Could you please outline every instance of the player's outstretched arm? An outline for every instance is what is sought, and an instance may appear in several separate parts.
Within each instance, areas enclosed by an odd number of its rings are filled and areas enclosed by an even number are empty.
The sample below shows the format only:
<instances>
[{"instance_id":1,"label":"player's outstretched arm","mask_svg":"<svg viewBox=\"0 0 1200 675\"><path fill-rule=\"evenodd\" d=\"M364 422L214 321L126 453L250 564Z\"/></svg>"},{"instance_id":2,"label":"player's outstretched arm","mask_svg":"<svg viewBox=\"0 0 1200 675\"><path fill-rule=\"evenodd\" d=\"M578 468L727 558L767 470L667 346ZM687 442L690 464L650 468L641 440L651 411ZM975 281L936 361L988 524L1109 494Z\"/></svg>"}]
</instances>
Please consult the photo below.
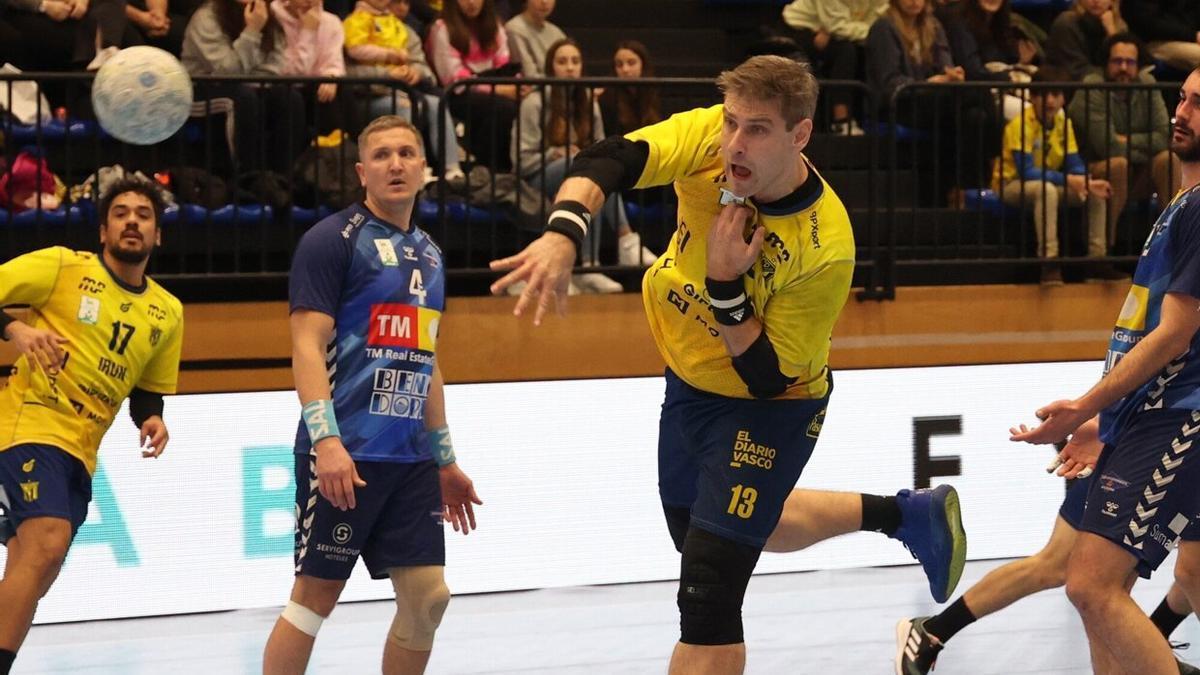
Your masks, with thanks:
<instances>
[{"instance_id":1,"label":"player's outstretched arm","mask_svg":"<svg viewBox=\"0 0 1200 675\"><path fill-rule=\"evenodd\" d=\"M1055 443L1063 440L1079 426L1096 415L1102 410L1134 391L1157 374L1174 359L1188 351L1193 337L1200 328L1200 299L1180 293L1166 293L1162 302L1160 323L1140 341L1094 386L1083 396L1074 400L1059 400L1045 406L1037 411L1037 417L1045 421L1030 429L1014 428L1010 440L1038 444Z\"/></svg>"},{"instance_id":2,"label":"player's outstretched arm","mask_svg":"<svg viewBox=\"0 0 1200 675\"><path fill-rule=\"evenodd\" d=\"M568 285L578 250L591 224L591 218L603 205L606 193L593 179L578 176L565 179L556 196L554 208L548 218L547 231L518 254L490 262L491 270L509 272L491 286L491 293L499 294L515 283L523 281L527 283L514 310L514 315L519 316L531 307L535 309L534 324L539 326L546 312L552 308L560 314L565 314Z\"/></svg>"}]
</instances>

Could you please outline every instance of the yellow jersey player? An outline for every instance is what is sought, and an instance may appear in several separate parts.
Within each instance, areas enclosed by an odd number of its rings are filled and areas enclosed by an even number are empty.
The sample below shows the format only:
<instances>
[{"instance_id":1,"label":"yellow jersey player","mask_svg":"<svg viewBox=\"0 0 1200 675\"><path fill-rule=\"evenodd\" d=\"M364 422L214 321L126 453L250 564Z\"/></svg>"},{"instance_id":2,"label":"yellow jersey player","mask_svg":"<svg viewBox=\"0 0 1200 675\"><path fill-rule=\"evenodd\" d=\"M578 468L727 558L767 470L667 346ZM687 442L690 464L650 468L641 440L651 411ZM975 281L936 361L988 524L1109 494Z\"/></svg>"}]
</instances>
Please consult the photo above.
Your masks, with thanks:
<instances>
[{"instance_id":1,"label":"yellow jersey player","mask_svg":"<svg viewBox=\"0 0 1200 675\"><path fill-rule=\"evenodd\" d=\"M924 566L934 597L943 602L958 582L966 554L957 496L952 487L900 492L893 497L793 489L819 437L833 381L827 364L832 328L849 292L856 254L851 226L843 203L802 153L811 136L818 86L807 65L779 57L759 56L718 77L724 104L677 114L664 122L598 143L580 154L556 198L545 234L516 256L493 262L493 268L511 272L492 286L495 293L520 279L529 282L516 307L517 315L536 302L535 324L556 302L560 309L577 250L597 209L611 191L673 183L680 202L677 230L667 250L643 277L643 296L653 335L667 366L658 453L660 495L670 534L682 556L678 602L682 634L671 660L670 673L741 673L745 662L741 611L744 592L762 550L791 552L836 535L861 530L880 531L905 543Z\"/></svg>"},{"instance_id":2,"label":"yellow jersey player","mask_svg":"<svg viewBox=\"0 0 1200 675\"><path fill-rule=\"evenodd\" d=\"M13 342L21 354L0 396L0 541L7 545L7 560L0 589L0 673L7 674L31 624L37 603L54 582L75 533L86 519L100 441L127 396L131 417L140 430L144 457L158 457L167 445L168 433L162 417L164 395L176 392L183 328L181 302L144 274L147 260L160 241L161 196L154 184L132 180L117 182L100 202L100 255L57 247L32 252L0 265L0 306L29 305L29 312L24 322L0 311L2 337Z\"/></svg>"}]
</instances>

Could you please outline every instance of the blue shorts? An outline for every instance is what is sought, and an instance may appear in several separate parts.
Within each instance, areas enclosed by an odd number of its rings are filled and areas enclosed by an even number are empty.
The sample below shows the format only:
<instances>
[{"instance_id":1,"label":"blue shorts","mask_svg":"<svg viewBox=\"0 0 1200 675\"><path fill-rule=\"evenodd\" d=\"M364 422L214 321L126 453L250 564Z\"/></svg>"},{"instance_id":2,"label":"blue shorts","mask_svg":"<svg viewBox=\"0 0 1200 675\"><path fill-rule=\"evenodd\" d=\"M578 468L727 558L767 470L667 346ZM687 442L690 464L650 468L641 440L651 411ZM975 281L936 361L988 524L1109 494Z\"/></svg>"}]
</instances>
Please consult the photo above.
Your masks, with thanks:
<instances>
[{"instance_id":1,"label":"blue shorts","mask_svg":"<svg viewBox=\"0 0 1200 675\"><path fill-rule=\"evenodd\" d=\"M1089 492L1081 530L1097 534L1122 547L1137 559L1137 572L1146 579L1159 566L1200 512L1200 447L1193 448L1193 441L1200 439L1200 411L1167 409L1139 412L1115 443L1107 445L1100 455Z\"/></svg>"},{"instance_id":2,"label":"blue shorts","mask_svg":"<svg viewBox=\"0 0 1200 675\"><path fill-rule=\"evenodd\" d=\"M1058 514L1075 530L1081 529L1088 494L1092 478L1088 477L1083 479L1075 479L1067 482L1066 494Z\"/></svg>"},{"instance_id":3,"label":"blue shorts","mask_svg":"<svg viewBox=\"0 0 1200 675\"><path fill-rule=\"evenodd\" d=\"M19 525L27 519L38 517L56 517L70 521L73 536L86 519L92 495L92 479L83 463L58 447L41 444L21 444L0 452L0 544L15 536Z\"/></svg>"},{"instance_id":4,"label":"blue shorts","mask_svg":"<svg viewBox=\"0 0 1200 675\"><path fill-rule=\"evenodd\" d=\"M315 455L296 455L296 498L298 519L295 538L295 574L342 581L349 578L360 555L373 579L387 578L389 567L444 565L445 552L439 472L435 462L401 463L357 461L356 470L367 486L355 488L356 508L345 511L337 509L319 493L315 470Z\"/></svg>"},{"instance_id":5,"label":"blue shorts","mask_svg":"<svg viewBox=\"0 0 1200 675\"><path fill-rule=\"evenodd\" d=\"M816 400L750 400L730 398L696 390L667 369L665 399L660 420L659 453L659 493L665 508L689 508L691 525L747 545L762 548L781 517L783 505L812 454L823 423L828 397Z\"/></svg>"}]
</instances>

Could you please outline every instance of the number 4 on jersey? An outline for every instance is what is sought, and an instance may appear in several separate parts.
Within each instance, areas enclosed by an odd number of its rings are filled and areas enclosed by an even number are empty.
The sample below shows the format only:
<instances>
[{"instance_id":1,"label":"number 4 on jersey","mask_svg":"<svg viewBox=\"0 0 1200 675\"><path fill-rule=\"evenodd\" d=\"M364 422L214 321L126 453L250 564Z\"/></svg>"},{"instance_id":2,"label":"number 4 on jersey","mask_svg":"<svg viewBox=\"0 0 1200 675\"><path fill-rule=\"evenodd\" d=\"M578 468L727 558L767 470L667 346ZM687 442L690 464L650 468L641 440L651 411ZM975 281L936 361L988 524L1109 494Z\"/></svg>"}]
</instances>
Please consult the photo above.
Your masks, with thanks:
<instances>
[{"instance_id":1,"label":"number 4 on jersey","mask_svg":"<svg viewBox=\"0 0 1200 675\"><path fill-rule=\"evenodd\" d=\"M422 306L426 305L426 300L427 292L423 285L423 278L419 268L414 268L410 279L409 292L418 299L419 304Z\"/></svg>"}]
</instances>

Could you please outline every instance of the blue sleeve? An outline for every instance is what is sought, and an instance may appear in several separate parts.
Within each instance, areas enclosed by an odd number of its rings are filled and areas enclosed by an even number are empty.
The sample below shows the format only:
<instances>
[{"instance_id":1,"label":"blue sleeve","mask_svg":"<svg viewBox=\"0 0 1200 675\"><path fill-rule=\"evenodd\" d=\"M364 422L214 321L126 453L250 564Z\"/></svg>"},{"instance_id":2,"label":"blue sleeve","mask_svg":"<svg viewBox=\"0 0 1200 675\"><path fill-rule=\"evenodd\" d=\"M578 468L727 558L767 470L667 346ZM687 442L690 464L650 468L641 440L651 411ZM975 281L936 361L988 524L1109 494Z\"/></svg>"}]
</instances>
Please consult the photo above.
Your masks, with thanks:
<instances>
[{"instance_id":1,"label":"blue sleeve","mask_svg":"<svg viewBox=\"0 0 1200 675\"><path fill-rule=\"evenodd\" d=\"M1193 201L1183 208L1172 224L1170 231L1173 265L1170 284L1166 292L1183 294L1195 298L1200 298L1200 203Z\"/></svg>"},{"instance_id":2,"label":"blue sleeve","mask_svg":"<svg viewBox=\"0 0 1200 675\"><path fill-rule=\"evenodd\" d=\"M1079 153L1070 153L1065 157L1064 164L1066 174L1086 175L1087 171L1084 161Z\"/></svg>"},{"instance_id":3,"label":"blue sleeve","mask_svg":"<svg viewBox=\"0 0 1200 675\"><path fill-rule=\"evenodd\" d=\"M1061 172L1037 168L1034 163L1032 155L1018 150L1013 150L1014 165L1017 167L1019 176L1025 181L1039 181L1044 180L1061 187L1065 182L1065 177Z\"/></svg>"},{"instance_id":4,"label":"blue sleeve","mask_svg":"<svg viewBox=\"0 0 1200 675\"><path fill-rule=\"evenodd\" d=\"M335 219L341 214L336 214L311 228L301 239L294 256L289 277L289 312L305 309L314 310L336 318L340 303L345 276L349 266L354 246L338 225L344 224Z\"/></svg>"}]
</instances>

